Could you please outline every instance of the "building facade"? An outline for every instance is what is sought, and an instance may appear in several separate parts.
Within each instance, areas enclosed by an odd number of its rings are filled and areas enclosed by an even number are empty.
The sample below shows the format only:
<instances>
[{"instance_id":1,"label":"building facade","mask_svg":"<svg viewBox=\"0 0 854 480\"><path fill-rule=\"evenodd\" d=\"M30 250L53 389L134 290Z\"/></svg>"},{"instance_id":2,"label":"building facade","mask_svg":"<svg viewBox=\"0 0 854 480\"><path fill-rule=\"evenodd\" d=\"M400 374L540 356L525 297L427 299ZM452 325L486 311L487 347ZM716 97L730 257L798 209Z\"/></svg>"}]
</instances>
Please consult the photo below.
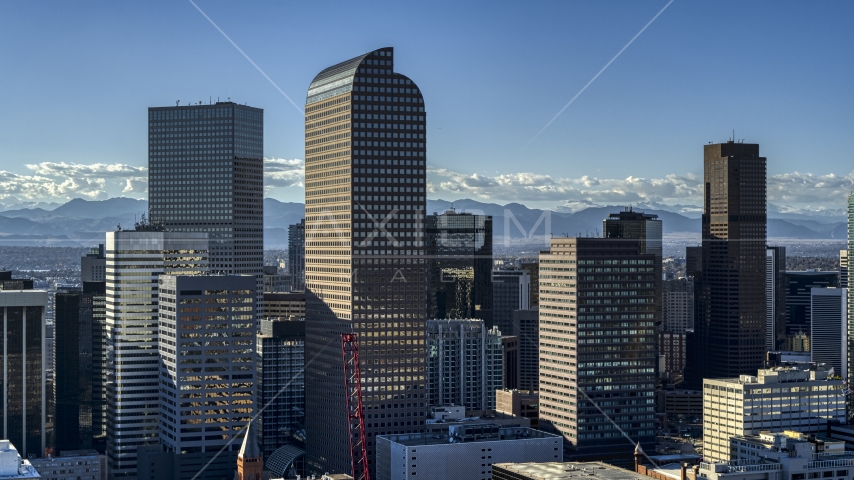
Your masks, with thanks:
<instances>
[{"instance_id":1,"label":"building facade","mask_svg":"<svg viewBox=\"0 0 854 480\"><path fill-rule=\"evenodd\" d=\"M254 413L255 363L255 296L256 278L251 275L190 275L164 274L159 277L159 345L161 364L159 372L160 386L160 442L165 451L178 456L191 455L204 461L218 459L194 478L216 480L229 473L237 458L239 439ZM176 463L187 463L179 458Z\"/></svg>"},{"instance_id":2,"label":"building facade","mask_svg":"<svg viewBox=\"0 0 854 480\"><path fill-rule=\"evenodd\" d=\"M4 401L2 407L2 435L7 444L19 445L21 454L25 457L43 455L46 447L46 413L48 402L46 386L47 378L45 343L45 313L48 303L47 291L27 289L23 290L0 290L0 307L3 317L3 332L2 341Z\"/></svg>"},{"instance_id":3,"label":"building facade","mask_svg":"<svg viewBox=\"0 0 854 480\"><path fill-rule=\"evenodd\" d=\"M829 421L845 421L845 397L841 394L842 380L827 379L827 371L778 368L759 371L756 376L744 375L738 378L722 379L705 379L703 387L703 455L705 460L711 462L727 462L736 456L731 449L730 439L736 436L759 435L761 431L794 430L805 433L820 433L826 430Z\"/></svg>"},{"instance_id":4,"label":"building facade","mask_svg":"<svg viewBox=\"0 0 854 480\"><path fill-rule=\"evenodd\" d=\"M106 258L103 243L96 248L92 248L89 253L81 258L81 282L106 282Z\"/></svg>"},{"instance_id":5,"label":"building facade","mask_svg":"<svg viewBox=\"0 0 854 480\"><path fill-rule=\"evenodd\" d=\"M672 332L678 334L685 334L685 330L694 329L695 300L695 286L694 277L684 277L676 279L662 281L663 293L662 324L663 331Z\"/></svg>"},{"instance_id":6,"label":"building facade","mask_svg":"<svg viewBox=\"0 0 854 480\"><path fill-rule=\"evenodd\" d=\"M58 288L55 298L55 314L54 325L56 337L54 341L55 429L55 454L82 449L104 448L106 404L103 381L106 375L104 358L105 317L106 311L105 282L84 282L83 290L76 288Z\"/></svg>"},{"instance_id":7,"label":"building facade","mask_svg":"<svg viewBox=\"0 0 854 480\"><path fill-rule=\"evenodd\" d=\"M765 298L766 250L766 159L759 156L759 145L729 142L704 145L704 212L702 218L702 271L700 305L700 315L695 320L695 344L697 366L691 383L698 383L704 378L736 377L742 374L752 374L764 365L766 308Z\"/></svg>"},{"instance_id":8,"label":"building facade","mask_svg":"<svg viewBox=\"0 0 854 480\"><path fill-rule=\"evenodd\" d=\"M452 209L440 215L434 213L426 217L426 251L428 258L428 315L432 318L478 318L484 320L487 327L492 327L492 216L459 213ZM508 330L503 334L512 335Z\"/></svg>"},{"instance_id":9,"label":"building facade","mask_svg":"<svg viewBox=\"0 0 854 480\"><path fill-rule=\"evenodd\" d=\"M304 291L305 287L305 219L301 219L300 223L289 225L288 230L288 261L287 266L288 272L291 276L292 286L292 291Z\"/></svg>"},{"instance_id":10,"label":"building facade","mask_svg":"<svg viewBox=\"0 0 854 480\"><path fill-rule=\"evenodd\" d=\"M263 268L263 293L271 292L284 293L291 292L292 288L291 281L291 277L289 273L280 273L278 266L274 265L265 265Z\"/></svg>"},{"instance_id":11,"label":"building facade","mask_svg":"<svg viewBox=\"0 0 854 480\"><path fill-rule=\"evenodd\" d=\"M68 479L83 480L108 480L107 456L95 450L67 450L59 455L40 458L30 459L31 464L43 480L64 480Z\"/></svg>"},{"instance_id":12,"label":"building facade","mask_svg":"<svg viewBox=\"0 0 854 480\"><path fill-rule=\"evenodd\" d=\"M687 342L685 333L677 333L666 331L660 331L658 344L660 356L664 357L664 368L659 374L665 378L673 378L683 375L685 367L687 355Z\"/></svg>"},{"instance_id":13,"label":"building facade","mask_svg":"<svg viewBox=\"0 0 854 480\"><path fill-rule=\"evenodd\" d=\"M532 307L528 310L517 310L512 313L513 331L518 340L519 346L519 390L537 391L539 387L539 311L538 307Z\"/></svg>"},{"instance_id":14,"label":"building facade","mask_svg":"<svg viewBox=\"0 0 854 480\"><path fill-rule=\"evenodd\" d=\"M817 288L838 287L838 272L832 271L786 271L786 336L790 337L801 332L809 334L811 330L811 290Z\"/></svg>"},{"instance_id":15,"label":"building facade","mask_svg":"<svg viewBox=\"0 0 854 480\"><path fill-rule=\"evenodd\" d=\"M106 385L107 413L107 454L111 475L115 478L132 478L136 476L138 446L159 445L159 392L160 356L158 340L158 278L163 273L200 274L206 272L208 267L208 237L206 233L166 232L151 226L140 225L137 230L107 232L106 252L107 268L106 297L106 338L108 371Z\"/></svg>"},{"instance_id":16,"label":"building facade","mask_svg":"<svg viewBox=\"0 0 854 480\"><path fill-rule=\"evenodd\" d=\"M427 341L426 366L427 400L429 406L443 406L452 405L463 406L469 410L495 410L495 390L504 388L503 353L501 332L494 327L488 330L483 320L471 319L435 319L427 321Z\"/></svg>"},{"instance_id":17,"label":"building facade","mask_svg":"<svg viewBox=\"0 0 854 480\"><path fill-rule=\"evenodd\" d=\"M539 396L540 426L560 433L568 444L570 458L597 460L627 464L631 463L632 447L624 435L652 450L654 445L655 377L657 366L655 317L657 309L655 255L640 253L639 240L633 239L580 238L552 238L549 251L540 253L540 313L539 328L540 350Z\"/></svg>"},{"instance_id":18,"label":"building facade","mask_svg":"<svg viewBox=\"0 0 854 480\"><path fill-rule=\"evenodd\" d=\"M403 480L415 478L438 478L450 480L492 479L492 465L496 463L515 462L536 462L559 461L563 458L563 445L560 436L528 428L506 428L489 424L452 425L443 435L405 434L381 436L377 440L377 480Z\"/></svg>"},{"instance_id":19,"label":"building facade","mask_svg":"<svg viewBox=\"0 0 854 480\"><path fill-rule=\"evenodd\" d=\"M274 451L285 445L294 445L304 450L305 425L305 320L280 320L264 319L262 323L262 334L258 336L257 347L257 369L256 404L265 407L256 420L260 444L265 458L270 458Z\"/></svg>"},{"instance_id":20,"label":"building facade","mask_svg":"<svg viewBox=\"0 0 854 480\"><path fill-rule=\"evenodd\" d=\"M811 362L826 364L827 368L833 368L835 373L844 379L848 379L848 348L847 289L839 288L812 288L811 293Z\"/></svg>"},{"instance_id":21,"label":"building facade","mask_svg":"<svg viewBox=\"0 0 854 480\"><path fill-rule=\"evenodd\" d=\"M304 292L275 293L265 292L264 297L264 309L263 318L268 319L284 318L285 319L292 317L299 318L305 318L306 314L306 296Z\"/></svg>"},{"instance_id":22,"label":"building facade","mask_svg":"<svg viewBox=\"0 0 854 480\"><path fill-rule=\"evenodd\" d=\"M785 340L786 336L786 247L766 247L766 273L765 290L766 312L766 351L776 351Z\"/></svg>"},{"instance_id":23,"label":"building facade","mask_svg":"<svg viewBox=\"0 0 854 480\"><path fill-rule=\"evenodd\" d=\"M493 303L493 325L507 335L519 335L513 331L513 312L517 310L530 310L531 277L528 271L514 267L496 269L492 271Z\"/></svg>"},{"instance_id":24,"label":"building facade","mask_svg":"<svg viewBox=\"0 0 854 480\"><path fill-rule=\"evenodd\" d=\"M322 70L311 83L306 98L306 246L306 357L317 359L306 373L307 430L312 432L307 445L307 468L314 473L351 472L346 414L341 402L344 391L340 333L356 333L360 341L368 456L373 459L376 435L423 432L425 399L426 269L425 257L426 119L423 94L412 80L394 70L394 49L383 47Z\"/></svg>"}]
</instances>

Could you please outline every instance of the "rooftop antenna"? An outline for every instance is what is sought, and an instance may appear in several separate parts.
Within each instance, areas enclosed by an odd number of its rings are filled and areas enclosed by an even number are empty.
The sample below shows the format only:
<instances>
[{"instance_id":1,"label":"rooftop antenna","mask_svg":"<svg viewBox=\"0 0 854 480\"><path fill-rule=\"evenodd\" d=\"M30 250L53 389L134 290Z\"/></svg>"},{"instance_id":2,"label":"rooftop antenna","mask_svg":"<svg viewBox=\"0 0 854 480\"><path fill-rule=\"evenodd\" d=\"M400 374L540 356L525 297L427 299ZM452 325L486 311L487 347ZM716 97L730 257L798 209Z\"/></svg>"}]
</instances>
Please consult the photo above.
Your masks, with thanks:
<instances>
[{"instance_id":1,"label":"rooftop antenna","mask_svg":"<svg viewBox=\"0 0 854 480\"><path fill-rule=\"evenodd\" d=\"M178 106L180 102L180 100L176 100L176 106Z\"/></svg>"}]
</instances>

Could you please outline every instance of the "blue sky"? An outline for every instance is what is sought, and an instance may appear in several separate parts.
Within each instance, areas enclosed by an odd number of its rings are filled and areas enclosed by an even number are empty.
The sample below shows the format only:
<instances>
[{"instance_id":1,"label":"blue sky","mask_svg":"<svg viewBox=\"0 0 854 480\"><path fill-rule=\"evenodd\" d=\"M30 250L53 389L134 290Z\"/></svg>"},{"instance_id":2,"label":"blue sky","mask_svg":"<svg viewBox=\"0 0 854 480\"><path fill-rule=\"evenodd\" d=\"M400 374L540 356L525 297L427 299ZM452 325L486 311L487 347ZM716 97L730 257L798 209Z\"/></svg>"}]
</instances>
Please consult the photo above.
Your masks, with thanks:
<instances>
[{"instance_id":1,"label":"blue sky","mask_svg":"<svg viewBox=\"0 0 854 480\"><path fill-rule=\"evenodd\" d=\"M812 210L842 208L843 195L854 188L854 164L851 160L854 101L854 37L849 30L854 4L843 2L701 2L677 0L535 141L535 134L668 2L249 2L243 3L200 0L196 3L300 106L311 78L324 67L381 46L395 46L397 70L415 80L424 92L428 116L428 156L432 198L471 198L551 207L611 203L699 204L703 144L731 137L759 143L769 165L769 202ZM269 160L268 195L284 200L302 201L303 117L187 0L164 2L3 2L0 6L0 86L6 94L4 113L0 118L0 201L60 201L77 196L100 198L122 195L145 198L146 107L227 97L265 109L265 155Z\"/></svg>"}]
</instances>

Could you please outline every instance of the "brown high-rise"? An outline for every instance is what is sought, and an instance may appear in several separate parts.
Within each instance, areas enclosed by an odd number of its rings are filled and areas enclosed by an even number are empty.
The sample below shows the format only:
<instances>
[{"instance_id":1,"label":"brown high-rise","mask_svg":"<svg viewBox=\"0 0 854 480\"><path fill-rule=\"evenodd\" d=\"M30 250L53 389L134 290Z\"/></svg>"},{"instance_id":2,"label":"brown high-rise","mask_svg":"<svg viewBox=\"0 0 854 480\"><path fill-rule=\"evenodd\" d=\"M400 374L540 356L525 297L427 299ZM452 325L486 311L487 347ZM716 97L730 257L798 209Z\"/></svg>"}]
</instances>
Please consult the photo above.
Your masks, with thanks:
<instances>
[{"instance_id":1,"label":"brown high-rise","mask_svg":"<svg viewBox=\"0 0 854 480\"><path fill-rule=\"evenodd\" d=\"M757 369L762 368L765 350L766 196L766 159L759 156L759 145L729 142L704 145L704 211L702 219L702 269L698 316L695 320L694 351L690 356L696 363L691 371L694 378L689 379L692 384L701 384L703 378L732 378L744 374L754 375Z\"/></svg>"},{"instance_id":2,"label":"brown high-rise","mask_svg":"<svg viewBox=\"0 0 854 480\"><path fill-rule=\"evenodd\" d=\"M314 473L350 473L350 442L345 404L340 333L355 332L359 339L368 454L373 470L376 435L420 432L424 429L425 407L426 268L424 242L426 127L423 96L413 81L393 70L393 48L382 48L329 67L318 74L309 86L305 110L306 200L305 237L306 281L306 392L307 468Z\"/></svg>"}]
</instances>

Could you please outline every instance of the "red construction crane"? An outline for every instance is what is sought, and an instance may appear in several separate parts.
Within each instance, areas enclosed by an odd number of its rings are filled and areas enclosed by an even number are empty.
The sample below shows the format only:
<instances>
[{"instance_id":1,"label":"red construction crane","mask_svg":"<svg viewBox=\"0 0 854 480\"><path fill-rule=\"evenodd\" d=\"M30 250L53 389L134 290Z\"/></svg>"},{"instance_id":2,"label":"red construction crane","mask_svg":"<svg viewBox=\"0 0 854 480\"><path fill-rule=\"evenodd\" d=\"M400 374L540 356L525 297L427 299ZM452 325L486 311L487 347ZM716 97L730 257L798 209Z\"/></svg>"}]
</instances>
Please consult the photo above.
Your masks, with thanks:
<instances>
[{"instance_id":1,"label":"red construction crane","mask_svg":"<svg viewBox=\"0 0 854 480\"><path fill-rule=\"evenodd\" d=\"M370 480L369 465L368 458L361 384L361 376L358 347L358 339L355 333L341 334L342 346L342 358L344 370L345 394L348 430L350 442L350 451L353 480Z\"/></svg>"}]
</instances>

